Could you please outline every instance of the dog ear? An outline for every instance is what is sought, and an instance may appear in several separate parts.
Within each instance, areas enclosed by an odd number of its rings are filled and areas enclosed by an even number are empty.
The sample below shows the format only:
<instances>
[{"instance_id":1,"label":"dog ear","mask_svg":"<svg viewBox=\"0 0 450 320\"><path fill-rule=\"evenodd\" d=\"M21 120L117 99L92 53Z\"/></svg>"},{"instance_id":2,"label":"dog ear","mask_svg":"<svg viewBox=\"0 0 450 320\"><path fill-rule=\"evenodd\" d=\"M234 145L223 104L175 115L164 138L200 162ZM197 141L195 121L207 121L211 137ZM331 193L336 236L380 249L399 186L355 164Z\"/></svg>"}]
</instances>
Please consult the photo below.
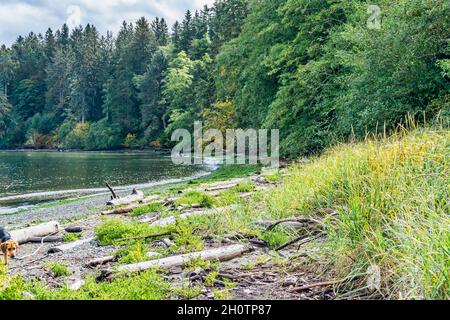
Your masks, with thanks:
<instances>
[{"instance_id":1,"label":"dog ear","mask_svg":"<svg viewBox=\"0 0 450 320\"><path fill-rule=\"evenodd\" d=\"M20 247L19 246L19 243L18 242L13 240L14 245L15 243L16 248Z\"/></svg>"},{"instance_id":2,"label":"dog ear","mask_svg":"<svg viewBox=\"0 0 450 320\"><path fill-rule=\"evenodd\" d=\"M7 252L8 246L6 242L4 243L2 243L0 249L1 247L1 251L4 253Z\"/></svg>"}]
</instances>

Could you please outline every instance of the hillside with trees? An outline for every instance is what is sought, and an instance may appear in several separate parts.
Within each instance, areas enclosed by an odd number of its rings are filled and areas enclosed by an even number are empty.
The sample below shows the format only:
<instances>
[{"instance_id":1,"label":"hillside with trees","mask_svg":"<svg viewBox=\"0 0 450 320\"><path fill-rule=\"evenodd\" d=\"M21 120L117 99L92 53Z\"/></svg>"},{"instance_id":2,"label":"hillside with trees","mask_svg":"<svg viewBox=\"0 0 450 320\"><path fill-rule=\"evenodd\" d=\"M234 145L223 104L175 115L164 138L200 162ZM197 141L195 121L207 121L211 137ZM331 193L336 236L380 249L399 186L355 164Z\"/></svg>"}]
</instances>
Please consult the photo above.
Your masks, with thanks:
<instances>
[{"instance_id":1,"label":"hillside with trees","mask_svg":"<svg viewBox=\"0 0 450 320\"><path fill-rule=\"evenodd\" d=\"M119 33L100 35L95 26L89 24L70 31L66 24L56 31L49 29L44 35L32 33L18 37L11 47L1 46L0 53L0 148L9 149L25 147L97 150L123 148L169 147L172 130L178 128L192 129L194 121L202 119L209 128L280 128L282 155L290 157L317 152L338 141L364 137L369 132L389 132L410 117L417 122L431 122L438 118L448 121L450 106L449 83L450 61L450 39L449 3L443 0L377 1L381 11L381 29L367 28L369 1L287 0L217 0L214 5L195 12L187 11L183 20L170 27L162 17L150 21L143 17L134 23L124 22Z\"/></svg>"}]
</instances>

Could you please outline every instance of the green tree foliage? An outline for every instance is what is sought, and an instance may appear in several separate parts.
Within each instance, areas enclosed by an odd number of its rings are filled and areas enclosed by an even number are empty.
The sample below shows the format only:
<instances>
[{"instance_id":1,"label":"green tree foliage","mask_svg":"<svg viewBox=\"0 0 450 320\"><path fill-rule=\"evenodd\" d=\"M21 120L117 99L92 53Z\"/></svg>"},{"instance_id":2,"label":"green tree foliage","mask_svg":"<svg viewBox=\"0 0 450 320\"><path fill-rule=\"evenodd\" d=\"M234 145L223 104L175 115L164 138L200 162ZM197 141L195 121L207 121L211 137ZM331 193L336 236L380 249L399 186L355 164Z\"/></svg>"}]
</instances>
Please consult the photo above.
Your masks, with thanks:
<instances>
[{"instance_id":1,"label":"green tree foliage","mask_svg":"<svg viewBox=\"0 0 450 320\"><path fill-rule=\"evenodd\" d=\"M408 114L413 114L419 121L425 111L430 118L445 106L429 107L433 98L444 96L448 93L448 78L443 77L438 61L448 55L449 51L445 44L448 40L449 21L445 14L448 3L442 0L430 1L404 1L379 3L382 14L381 30L367 28L369 2L353 1L343 2L319 0L290 0L285 1L250 1L250 13L239 37L226 44L221 50L217 59L217 92L220 99L231 99L235 102L240 126L261 126L280 129L282 154L289 156L319 151L337 139L345 139L354 133L361 137L368 131L381 131L385 124L388 130L403 121Z\"/></svg>"},{"instance_id":2,"label":"green tree foliage","mask_svg":"<svg viewBox=\"0 0 450 320\"><path fill-rule=\"evenodd\" d=\"M217 0L214 5L211 11L209 34L213 44L213 52L217 53L219 49L223 44L236 37L240 34L242 24L248 13L247 0ZM266 1L259 1L258 2L263 3Z\"/></svg>"},{"instance_id":3,"label":"green tree foliage","mask_svg":"<svg viewBox=\"0 0 450 320\"><path fill-rule=\"evenodd\" d=\"M334 37L340 45L339 51L343 67L350 70L345 77L341 77L345 92L336 101L339 131L347 135L352 127L359 135L363 135L366 130L373 131L385 124L389 126L403 121L405 114L409 113L420 121L424 116L432 118L437 110L429 110L430 102L437 97L447 94L450 87L448 80L443 77L439 66L439 59L449 55L448 41L450 34L450 21L448 17L449 4L445 1L436 0L432 1L398 1L394 7L388 1L382 2L383 16L381 30L370 30L361 26L366 17L360 15L365 7L355 6L359 14L352 18L353 22ZM350 46L355 50L343 50L344 46Z\"/></svg>"},{"instance_id":4,"label":"green tree foliage","mask_svg":"<svg viewBox=\"0 0 450 320\"><path fill-rule=\"evenodd\" d=\"M268 107L276 95L278 87L278 76L270 74L271 65L266 62L270 53L269 49L276 44L285 40L287 36L282 28L278 27L280 20L277 10L286 1L281 0L256 2L250 4L250 13L243 26L243 30L240 36L225 45L217 57L217 66L216 75L217 93L219 100L234 99L239 125L243 127L259 127L266 117Z\"/></svg>"},{"instance_id":5,"label":"green tree foliage","mask_svg":"<svg viewBox=\"0 0 450 320\"><path fill-rule=\"evenodd\" d=\"M8 124L10 120L9 117L10 112L12 107L8 102L6 98L3 93L0 93L0 138L1 140L4 136L8 127ZM2 145L0 142L0 146Z\"/></svg>"},{"instance_id":6,"label":"green tree foliage","mask_svg":"<svg viewBox=\"0 0 450 320\"><path fill-rule=\"evenodd\" d=\"M111 33L101 36L93 25L80 26L70 31L66 24L56 31L48 29L44 35L31 33L24 37L20 36L10 48L0 46L0 88L2 93L0 113L0 148L10 148L23 146L101 149L158 145L169 146L172 131L179 128L192 129L195 120L203 120L207 128L280 128L281 152L285 156L314 153L337 141L366 136L367 132L388 131L403 123L408 115L418 121L425 119L450 119L450 94L449 88L450 60L448 0L420 0L378 1L380 12L379 28L369 28L372 14L371 1L299 0L217 0L211 8L187 12L180 22L174 24L170 33L165 19L157 17L150 22L143 18L134 23L125 23L115 38Z\"/></svg>"}]
</instances>

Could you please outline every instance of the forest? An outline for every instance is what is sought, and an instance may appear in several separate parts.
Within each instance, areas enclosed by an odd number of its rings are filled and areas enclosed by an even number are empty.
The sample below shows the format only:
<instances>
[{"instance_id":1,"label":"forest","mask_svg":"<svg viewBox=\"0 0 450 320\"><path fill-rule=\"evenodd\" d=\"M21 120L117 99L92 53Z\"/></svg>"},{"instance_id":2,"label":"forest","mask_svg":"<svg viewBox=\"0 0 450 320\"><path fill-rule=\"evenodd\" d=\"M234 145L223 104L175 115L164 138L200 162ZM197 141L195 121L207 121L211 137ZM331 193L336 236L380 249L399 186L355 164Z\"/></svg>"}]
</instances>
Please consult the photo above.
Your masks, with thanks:
<instances>
[{"instance_id":1,"label":"forest","mask_svg":"<svg viewBox=\"0 0 450 320\"><path fill-rule=\"evenodd\" d=\"M126 148L171 147L171 133L178 128L192 129L194 121L203 121L206 127L222 130L238 128L261 128L280 129L281 154L286 157L315 153L339 141L363 138L369 133L384 133L406 124L406 119L422 122L448 121L450 114L450 35L449 2L444 0L419 0L377 1L380 11L380 28L368 28L370 1L300 0L217 0L212 7L193 12L187 11L182 21L169 26L163 16L150 20L144 17L133 23L124 21L118 34L99 34L95 26L90 24L70 30L66 24L58 30L48 29L45 34L30 33L19 37L10 47L0 46L0 149L28 148L100 150Z\"/></svg>"}]
</instances>

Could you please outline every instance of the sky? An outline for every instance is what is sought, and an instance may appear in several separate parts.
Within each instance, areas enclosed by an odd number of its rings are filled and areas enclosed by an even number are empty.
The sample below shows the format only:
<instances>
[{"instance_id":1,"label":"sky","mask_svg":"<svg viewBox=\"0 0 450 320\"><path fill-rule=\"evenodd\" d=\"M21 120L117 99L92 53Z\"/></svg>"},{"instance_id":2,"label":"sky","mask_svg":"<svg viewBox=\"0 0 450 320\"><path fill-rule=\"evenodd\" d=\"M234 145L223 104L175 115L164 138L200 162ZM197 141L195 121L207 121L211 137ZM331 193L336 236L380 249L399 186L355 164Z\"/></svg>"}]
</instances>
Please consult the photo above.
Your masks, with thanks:
<instances>
[{"instance_id":1,"label":"sky","mask_svg":"<svg viewBox=\"0 0 450 320\"><path fill-rule=\"evenodd\" d=\"M11 45L19 35L26 35L31 31L44 34L49 27L54 30L59 29L65 22L71 27L81 24L85 25L89 23L94 24L102 35L109 30L117 34L123 20L134 22L143 16L150 20L157 16L165 18L169 24L169 28L177 20L181 20L186 10L200 9L206 4L211 6L215 0L0 0L0 44Z\"/></svg>"}]
</instances>

